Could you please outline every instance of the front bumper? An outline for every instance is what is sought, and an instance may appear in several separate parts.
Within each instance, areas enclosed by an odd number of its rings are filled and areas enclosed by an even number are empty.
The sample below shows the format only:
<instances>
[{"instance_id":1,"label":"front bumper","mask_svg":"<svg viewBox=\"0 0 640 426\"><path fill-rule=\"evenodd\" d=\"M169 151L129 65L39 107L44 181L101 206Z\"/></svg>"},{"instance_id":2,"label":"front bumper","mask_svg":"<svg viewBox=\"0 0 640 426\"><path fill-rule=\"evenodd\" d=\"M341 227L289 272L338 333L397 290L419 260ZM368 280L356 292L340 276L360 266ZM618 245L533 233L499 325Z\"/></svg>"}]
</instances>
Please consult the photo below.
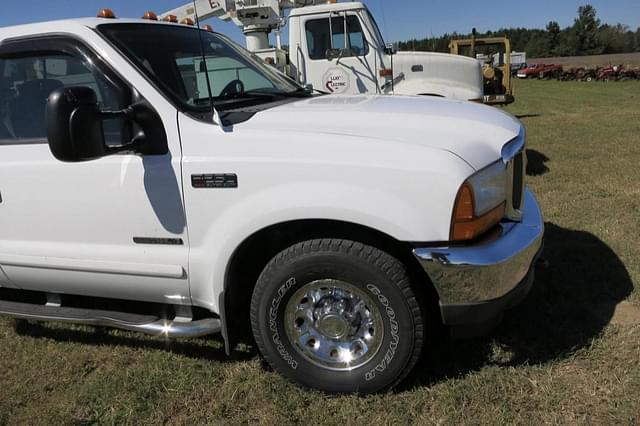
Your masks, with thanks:
<instances>
[{"instance_id":1,"label":"front bumper","mask_svg":"<svg viewBox=\"0 0 640 426\"><path fill-rule=\"evenodd\" d=\"M451 247L447 246L418 248L413 252L432 281L439 296L442 318L445 325L454 326L477 326L481 329L482 325L497 322L503 311L520 301L527 295L533 281L533 266L542 250L544 229L543 217L532 191L525 189L522 221L517 223L511 222L500 223L497 235L487 241L483 241L470 246Z\"/></svg>"}]
</instances>

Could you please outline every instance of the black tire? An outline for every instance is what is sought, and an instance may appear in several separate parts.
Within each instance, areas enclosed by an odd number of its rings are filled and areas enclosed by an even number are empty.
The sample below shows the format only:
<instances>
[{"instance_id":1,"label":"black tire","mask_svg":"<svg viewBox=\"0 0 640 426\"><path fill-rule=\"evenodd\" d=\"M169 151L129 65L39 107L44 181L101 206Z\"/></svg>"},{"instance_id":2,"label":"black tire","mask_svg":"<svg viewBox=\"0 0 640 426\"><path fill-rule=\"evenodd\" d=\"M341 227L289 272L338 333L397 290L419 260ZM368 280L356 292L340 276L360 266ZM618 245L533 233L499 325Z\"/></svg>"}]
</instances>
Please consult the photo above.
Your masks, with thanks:
<instances>
[{"instance_id":1,"label":"black tire","mask_svg":"<svg viewBox=\"0 0 640 426\"><path fill-rule=\"evenodd\" d=\"M309 240L292 246L273 257L259 277L253 294L251 306L251 321L253 332L259 351L273 369L297 384L331 393L353 393L366 394L388 390L403 380L416 364L423 346L423 314L410 284L404 264L378 249L355 242L337 239ZM319 354L310 353L319 347L307 349L299 336L289 337L299 326L297 317L292 323L291 309L308 309L312 316L303 316L314 333L320 333L322 344L332 345L332 340L323 333L327 314L326 306L335 306L336 292L324 299L317 296L300 298L311 287L326 282L335 284L311 291L329 291L347 283L354 294L362 296L364 311L380 320L375 322L378 350L366 345L368 353L355 361L353 368L333 369L321 363L327 359L313 358ZM348 324L344 329L357 330L360 323L343 320ZM344 338L349 346L354 338L349 330ZM368 338L373 339L373 328L369 328ZM323 318L315 316L321 306Z\"/></svg>"}]
</instances>

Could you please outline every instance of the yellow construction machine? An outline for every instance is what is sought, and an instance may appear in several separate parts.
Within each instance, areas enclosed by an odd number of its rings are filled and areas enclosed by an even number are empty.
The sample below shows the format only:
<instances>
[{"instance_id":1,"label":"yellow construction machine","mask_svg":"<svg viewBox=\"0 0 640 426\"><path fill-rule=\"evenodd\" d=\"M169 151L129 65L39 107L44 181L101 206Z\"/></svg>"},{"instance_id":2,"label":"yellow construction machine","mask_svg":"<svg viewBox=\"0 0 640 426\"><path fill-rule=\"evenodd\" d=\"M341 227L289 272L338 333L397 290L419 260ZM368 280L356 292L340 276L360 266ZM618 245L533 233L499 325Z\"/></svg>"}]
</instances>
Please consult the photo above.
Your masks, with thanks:
<instances>
[{"instance_id":1,"label":"yellow construction machine","mask_svg":"<svg viewBox=\"0 0 640 426\"><path fill-rule=\"evenodd\" d=\"M498 105L504 105L512 103L515 99L513 95L511 65L511 44L509 39L505 37L477 38L475 29L474 27L471 39L457 40L451 40L449 47L452 54L467 56L483 60L484 94L484 103Z\"/></svg>"}]
</instances>

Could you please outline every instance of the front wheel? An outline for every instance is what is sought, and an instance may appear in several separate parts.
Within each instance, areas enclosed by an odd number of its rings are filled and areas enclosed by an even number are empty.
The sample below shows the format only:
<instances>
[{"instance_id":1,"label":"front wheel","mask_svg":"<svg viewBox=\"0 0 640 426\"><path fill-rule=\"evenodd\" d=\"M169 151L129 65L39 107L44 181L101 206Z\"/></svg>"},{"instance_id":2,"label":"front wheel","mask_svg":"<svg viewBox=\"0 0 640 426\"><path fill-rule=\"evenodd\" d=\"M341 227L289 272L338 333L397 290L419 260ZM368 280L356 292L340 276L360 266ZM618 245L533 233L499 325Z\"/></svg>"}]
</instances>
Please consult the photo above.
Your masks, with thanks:
<instances>
[{"instance_id":1,"label":"front wheel","mask_svg":"<svg viewBox=\"0 0 640 426\"><path fill-rule=\"evenodd\" d=\"M260 275L253 294L251 308L251 319L254 336L260 351L272 368L298 384L332 393L371 393L391 388L408 374L419 358L423 341L423 320L420 307L410 286L405 268L398 260L375 248L351 241L332 239L307 241L290 247L273 258Z\"/></svg>"}]
</instances>

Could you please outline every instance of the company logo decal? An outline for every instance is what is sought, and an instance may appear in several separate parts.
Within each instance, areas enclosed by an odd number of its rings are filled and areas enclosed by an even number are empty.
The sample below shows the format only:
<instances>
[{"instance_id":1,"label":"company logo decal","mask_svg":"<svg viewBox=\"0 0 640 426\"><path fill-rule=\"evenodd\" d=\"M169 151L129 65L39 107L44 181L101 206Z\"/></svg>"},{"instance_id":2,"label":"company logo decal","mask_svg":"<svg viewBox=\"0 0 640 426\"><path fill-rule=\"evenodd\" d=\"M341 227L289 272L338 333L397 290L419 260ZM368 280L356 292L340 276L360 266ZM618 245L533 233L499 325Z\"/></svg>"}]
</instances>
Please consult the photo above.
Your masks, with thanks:
<instances>
[{"instance_id":1,"label":"company logo decal","mask_svg":"<svg viewBox=\"0 0 640 426\"><path fill-rule=\"evenodd\" d=\"M346 71L341 68L332 68L326 72L323 78L325 87L327 91L333 94L340 94L348 92L350 85L350 79L349 75Z\"/></svg>"}]
</instances>

